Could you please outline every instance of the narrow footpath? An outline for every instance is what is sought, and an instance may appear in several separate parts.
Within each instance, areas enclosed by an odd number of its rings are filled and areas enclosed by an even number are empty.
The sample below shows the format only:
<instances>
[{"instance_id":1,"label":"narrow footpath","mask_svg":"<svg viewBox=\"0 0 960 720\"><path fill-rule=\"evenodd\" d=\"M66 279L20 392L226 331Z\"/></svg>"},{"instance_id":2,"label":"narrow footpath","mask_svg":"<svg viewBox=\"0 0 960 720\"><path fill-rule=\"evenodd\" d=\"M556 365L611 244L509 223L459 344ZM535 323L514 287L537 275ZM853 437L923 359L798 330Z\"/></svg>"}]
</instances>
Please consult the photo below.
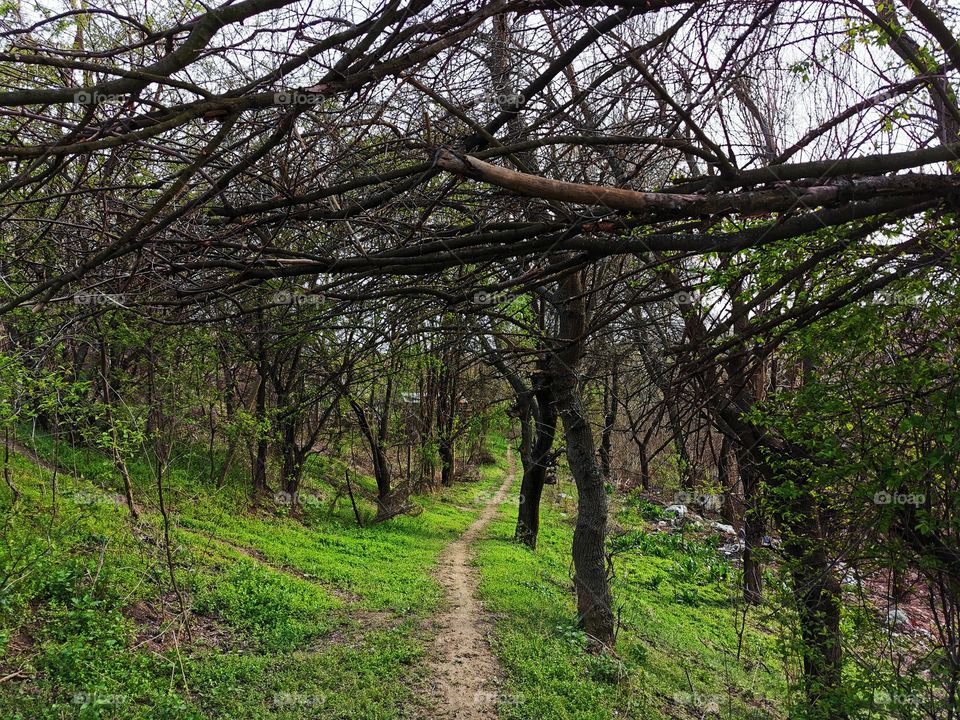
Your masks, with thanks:
<instances>
[{"instance_id":1,"label":"narrow footpath","mask_svg":"<svg viewBox=\"0 0 960 720\"><path fill-rule=\"evenodd\" d=\"M434 689L437 718L453 720L494 720L497 716L499 664L491 650L488 639L493 623L476 597L478 583L477 570L469 564L472 559L471 545L485 530L508 495L515 473L512 450L508 447L507 456L509 467L506 479L476 519L458 540L449 545L440 556L435 577L444 589L446 599L445 610L435 618L439 630L434 640L429 665L431 680Z\"/></svg>"}]
</instances>

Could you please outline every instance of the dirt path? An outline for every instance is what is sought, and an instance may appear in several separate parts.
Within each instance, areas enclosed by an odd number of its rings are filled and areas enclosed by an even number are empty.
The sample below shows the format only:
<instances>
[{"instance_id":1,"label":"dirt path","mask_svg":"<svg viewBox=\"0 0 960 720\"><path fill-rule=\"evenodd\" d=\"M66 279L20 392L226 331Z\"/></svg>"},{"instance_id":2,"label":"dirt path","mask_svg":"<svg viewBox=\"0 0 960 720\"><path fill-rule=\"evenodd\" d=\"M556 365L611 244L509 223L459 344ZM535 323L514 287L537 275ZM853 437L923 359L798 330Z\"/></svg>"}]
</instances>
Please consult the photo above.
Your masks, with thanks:
<instances>
[{"instance_id":1,"label":"dirt path","mask_svg":"<svg viewBox=\"0 0 960 720\"><path fill-rule=\"evenodd\" d=\"M54 472L58 474L74 477L73 472L66 468L55 465L36 454L33 449L25 445L14 439L10 439L8 442L11 452L14 452L26 458L40 467L50 472Z\"/></svg>"},{"instance_id":2,"label":"dirt path","mask_svg":"<svg viewBox=\"0 0 960 720\"><path fill-rule=\"evenodd\" d=\"M492 624L475 595L478 584L476 569L469 565L472 555L470 546L491 522L500 505L506 498L514 478L514 463L512 453L508 447L509 470L505 481L477 518L459 539L445 549L439 560L436 578L444 589L448 607L436 618L439 631L434 641L429 668L435 695L437 718L463 720L494 720L497 716L499 664L490 649L487 637Z\"/></svg>"}]
</instances>

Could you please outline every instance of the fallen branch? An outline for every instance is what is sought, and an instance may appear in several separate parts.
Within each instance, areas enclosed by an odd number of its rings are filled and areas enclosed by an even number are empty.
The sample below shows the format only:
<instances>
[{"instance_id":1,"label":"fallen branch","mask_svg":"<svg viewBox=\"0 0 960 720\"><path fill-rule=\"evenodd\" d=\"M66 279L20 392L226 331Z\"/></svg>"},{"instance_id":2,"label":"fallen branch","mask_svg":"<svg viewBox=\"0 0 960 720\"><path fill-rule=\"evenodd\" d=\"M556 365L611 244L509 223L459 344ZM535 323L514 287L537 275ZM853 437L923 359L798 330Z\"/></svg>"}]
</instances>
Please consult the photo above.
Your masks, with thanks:
<instances>
[{"instance_id":1,"label":"fallen branch","mask_svg":"<svg viewBox=\"0 0 960 720\"><path fill-rule=\"evenodd\" d=\"M913 174L857 178L826 185L784 185L770 189L730 194L712 194L702 195L635 191L621 188L560 181L510 170L470 156L440 148L434 161L438 167L464 177L498 186L528 197L607 207L611 209L642 212L669 217L693 217L731 213L752 215L820 207L874 198L879 195L915 196L921 199L950 196L960 191L960 179L950 176Z\"/></svg>"}]
</instances>

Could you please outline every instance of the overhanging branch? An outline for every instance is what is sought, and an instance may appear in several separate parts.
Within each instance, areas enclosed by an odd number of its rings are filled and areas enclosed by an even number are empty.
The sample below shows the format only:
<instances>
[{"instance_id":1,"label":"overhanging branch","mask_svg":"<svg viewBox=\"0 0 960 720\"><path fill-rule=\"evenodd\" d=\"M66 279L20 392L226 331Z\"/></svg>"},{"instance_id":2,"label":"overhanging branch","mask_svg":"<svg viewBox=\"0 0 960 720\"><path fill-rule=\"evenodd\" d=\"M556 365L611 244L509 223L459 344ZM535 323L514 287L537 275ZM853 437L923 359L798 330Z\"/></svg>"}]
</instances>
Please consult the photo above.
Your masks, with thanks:
<instances>
[{"instance_id":1,"label":"overhanging branch","mask_svg":"<svg viewBox=\"0 0 960 720\"><path fill-rule=\"evenodd\" d=\"M515 171L485 162L475 157L442 149L437 152L435 164L445 170L474 180L488 183L528 197L553 200L668 217L695 217L729 213L758 214L824 207L871 199L883 195L909 196L921 201L952 196L960 190L960 180L950 176L912 174L861 178L817 186L787 185L771 189L730 194L688 194L641 192L621 188L560 181Z\"/></svg>"}]
</instances>

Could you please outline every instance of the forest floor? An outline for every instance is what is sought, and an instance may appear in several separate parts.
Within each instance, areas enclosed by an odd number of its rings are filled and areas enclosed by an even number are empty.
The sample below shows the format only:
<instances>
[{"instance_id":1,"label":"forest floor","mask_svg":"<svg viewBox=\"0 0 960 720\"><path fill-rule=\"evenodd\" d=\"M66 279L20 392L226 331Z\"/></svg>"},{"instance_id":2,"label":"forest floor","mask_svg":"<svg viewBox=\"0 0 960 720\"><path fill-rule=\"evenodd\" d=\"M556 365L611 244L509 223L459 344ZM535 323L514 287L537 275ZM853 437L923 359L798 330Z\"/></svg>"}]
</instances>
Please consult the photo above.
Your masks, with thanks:
<instances>
[{"instance_id":1,"label":"forest floor","mask_svg":"<svg viewBox=\"0 0 960 720\"><path fill-rule=\"evenodd\" d=\"M480 479L415 498L422 512L373 525L372 479L356 477L363 527L358 526L349 502L323 479L343 477L343 466L323 457L314 459L296 509L263 500L251 506L242 469L217 488L218 465L200 450L178 454L164 476L176 579L190 612L187 634L169 578L154 479L146 462L132 457L129 466L142 518L130 520L112 462L93 450L72 448L43 438L20 438L29 449L10 457L10 478L21 494L16 504L0 484L0 717L12 720L418 720L438 718L477 720L575 720L725 718L783 718L786 696L775 633L782 610L774 605L753 612L744 627L734 578L711 547L695 537L651 531L648 507L616 502L612 541L619 634L616 655L592 655L576 623L569 554L576 509L575 489L569 481L546 488L539 547L535 553L512 541L518 503L512 454L502 438L490 443L498 462L480 468ZM57 505L52 513L55 467Z\"/></svg>"}]
</instances>

